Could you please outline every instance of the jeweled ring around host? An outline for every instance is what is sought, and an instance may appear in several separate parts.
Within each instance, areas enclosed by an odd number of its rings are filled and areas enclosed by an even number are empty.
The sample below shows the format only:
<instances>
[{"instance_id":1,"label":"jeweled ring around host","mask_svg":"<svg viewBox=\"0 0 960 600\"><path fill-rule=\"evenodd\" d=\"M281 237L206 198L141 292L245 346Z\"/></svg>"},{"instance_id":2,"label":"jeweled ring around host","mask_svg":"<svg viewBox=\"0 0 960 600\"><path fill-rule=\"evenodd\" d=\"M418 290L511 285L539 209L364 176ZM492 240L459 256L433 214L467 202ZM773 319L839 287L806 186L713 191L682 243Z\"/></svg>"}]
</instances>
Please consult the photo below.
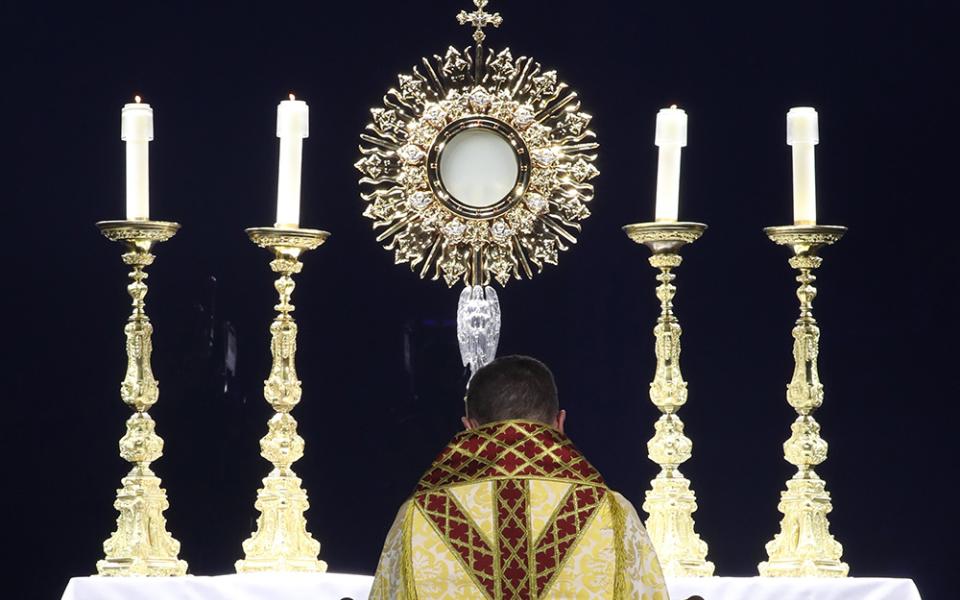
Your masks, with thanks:
<instances>
[{"instance_id":1,"label":"jeweled ring around host","mask_svg":"<svg viewBox=\"0 0 960 600\"><path fill-rule=\"evenodd\" d=\"M449 210L466 218L490 219L504 214L520 200L527 188L530 176L530 159L527 147L519 133L510 125L495 118L483 116L471 116L450 123L439 132L427 155L428 180L432 191ZM486 206L477 206L458 198L450 192L444 182L441 170L444 150L451 141L460 134L471 130L493 133L500 137L512 148L517 164L517 176L514 184L508 193L498 200Z\"/></svg>"}]
</instances>

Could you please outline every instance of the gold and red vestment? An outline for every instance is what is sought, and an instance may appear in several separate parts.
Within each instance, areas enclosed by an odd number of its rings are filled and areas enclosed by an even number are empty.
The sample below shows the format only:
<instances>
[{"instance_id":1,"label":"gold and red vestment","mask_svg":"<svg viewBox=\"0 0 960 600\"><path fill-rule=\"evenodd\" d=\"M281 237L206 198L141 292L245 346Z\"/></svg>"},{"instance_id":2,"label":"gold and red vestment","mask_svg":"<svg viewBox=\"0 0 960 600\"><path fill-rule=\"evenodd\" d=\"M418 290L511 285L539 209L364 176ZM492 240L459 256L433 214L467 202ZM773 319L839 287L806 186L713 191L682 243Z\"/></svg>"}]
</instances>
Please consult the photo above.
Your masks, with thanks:
<instances>
[{"instance_id":1,"label":"gold and red vestment","mask_svg":"<svg viewBox=\"0 0 960 600\"><path fill-rule=\"evenodd\" d=\"M387 537L375 578L371 600L534 600L563 599L668 600L657 557L636 511L627 500L606 486L602 478L565 435L548 426L528 421L502 421L458 434L441 453L419 483L411 499L403 505Z\"/></svg>"}]
</instances>

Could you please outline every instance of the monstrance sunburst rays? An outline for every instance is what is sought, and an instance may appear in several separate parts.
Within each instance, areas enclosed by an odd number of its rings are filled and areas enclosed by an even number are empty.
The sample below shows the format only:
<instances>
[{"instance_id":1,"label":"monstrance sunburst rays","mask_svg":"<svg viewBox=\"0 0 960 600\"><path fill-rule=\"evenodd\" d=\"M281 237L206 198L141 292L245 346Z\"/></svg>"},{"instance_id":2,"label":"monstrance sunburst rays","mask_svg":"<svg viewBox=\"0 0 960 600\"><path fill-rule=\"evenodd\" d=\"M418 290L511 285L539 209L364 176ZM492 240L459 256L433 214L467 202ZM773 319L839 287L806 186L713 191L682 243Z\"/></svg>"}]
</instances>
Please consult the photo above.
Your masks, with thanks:
<instances>
[{"instance_id":1,"label":"monstrance sunburst rays","mask_svg":"<svg viewBox=\"0 0 960 600\"><path fill-rule=\"evenodd\" d=\"M556 71L544 69L528 56L514 59L508 47L498 53L479 45L462 51L450 46L445 55L426 58L408 74L399 74L398 85L387 92L381 107L371 109L372 121L362 135L361 158L355 165L363 173L361 198L368 203L364 212L379 232L377 240L394 253L396 263L408 263L421 277L442 278L451 287L461 280L468 286L484 285L495 279L503 286L512 278L531 277L546 264L555 264L559 253L574 243L594 192L590 180L597 175L595 134L587 128L592 116L582 111L577 95L558 79ZM492 206L479 209L465 205L448 193L440 176L439 155L451 137L473 126L495 131L511 144L518 162L517 182L508 195Z\"/></svg>"}]
</instances>

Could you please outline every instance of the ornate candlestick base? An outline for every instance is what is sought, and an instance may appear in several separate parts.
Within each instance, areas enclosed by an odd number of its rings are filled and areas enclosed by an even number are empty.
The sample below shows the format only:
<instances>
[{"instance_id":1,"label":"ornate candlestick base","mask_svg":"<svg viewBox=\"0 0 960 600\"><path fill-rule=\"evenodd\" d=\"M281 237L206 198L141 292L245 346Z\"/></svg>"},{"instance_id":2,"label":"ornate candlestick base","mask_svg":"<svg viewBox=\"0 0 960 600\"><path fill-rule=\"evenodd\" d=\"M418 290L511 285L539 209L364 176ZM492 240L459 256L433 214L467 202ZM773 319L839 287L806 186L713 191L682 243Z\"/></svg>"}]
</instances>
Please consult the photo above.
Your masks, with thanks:
<instances>
[{"instance_id":1,"label":"ornate candlestick base","mask_svg":"<svg viewBox=\"0 0 960 600\"><path fill-rule=\"evenodd\" d=\"M150 464L162 456L163 441L155 432L155 423L147 412L157 401L160 390L151 370L152 334L153 328L144 310L147 291L145 268L153 263L152 245L172 238L180 227L177 223L153 221L104 221L96 224L104 236L111 240L124 243L127 248L121 259L130 267L128 291L132 299L132 312L125 327L127 360L126 374L121 386L121 399L135 411L126 423L127 429L119 444L121 457L133 465L128 475L122 479L114 506L118 510L117 529L104 544L105 559L97 562L97 570L100 575L127 576L166 576L185 575L188 563L178 559L180 545L167 530L163 513L169 506L161 481L150 469Z\"/></svg>"},{"instance_id":2,"label":"ornate candlestick base","mask_svg":"<svg viewBox=\"0 0 960 600\"><path fill-rule=\"evenodd\" d=\"M259 490L255 506L260 513L256 531L243 544L245 559L236 562L236 572L291 571L326 572L326 562L318 560L320 544L309 534L304 513L309 507L307 496L291 467L304 454L304 439L296 432L297 423L290 413L301 399L301 383L297 377L295 363L297 326L291 315L294 307L290 302L295 285L292 276L302 270L300 255L323 244L330 234L324 231L305 229L251 228L246 231L255 244L272 252L274 257L269 266L279 276L274 285L279 295L279 303L274 307L278 313L270 326L271 336L272 369L264 386L264 397L276 412L268 423L268 432L260 441L261 455L273 464L273 469L263 481L263 487Z\"/></svg>"},{"instance_id":3,"label":"ornate candlestick base","mask_svg":"<svg viewBox=\"0 0 960 600\"><path fill-rule=\"evenodd\" d=\"M763 576L804 577L845 577L850 567L841 561L842 547L830 533L827 515L833 508L824 482L813 470L826 459L828 445L820 436L820 426L812 415L823 402L823 387L818 377L817 362L820 332L812 313L812 303L816 294L814 270L820 266L822 259L816 254L820 248L838 241L846 231L846 227L813 225L773 227L764 230L774 243L791 247L794 256L789 259L789 265L798 271L800 315L793 330L795 367L792 379L787 388L787 401L798 412L798 417L791 427L792 435L783 445L786 460L799 469L787 483L787 490L782 493L778 509L784 516L780 523L781 531L766 546L769 560L758 565L759 573Z\"/></svg>"},{"instance_id":4,"label":"ornate candlestick base","mask_svg":"<svg viewBox=\"0 0 960 600\"><path fill-rule=\"evenodd\" d=\"M676 292L672 270L681 264L680 247L698 239L706 228L705 224L684 222L652 222L627 225L623 229L634 242L648 246L653 254L649 259L650 265L659 270L657 296L661 303L661 313L654 330L657 365L654 379L650 386L650 400L663 413L655 425L655 435L648 443L648 456L662 468L648 490L642 509L649 514L646 526L665 575L673 577L712 576L714 564L706 560L708 545L697 535L692 514L697 508L694 492L690 488L690 484L678 467L692 456L692 441L684 435L682 422L676 413L687 401L687 386L682 376L679 364L681 327L673 311L672 302Z\"/></svg>"}]
</instances>

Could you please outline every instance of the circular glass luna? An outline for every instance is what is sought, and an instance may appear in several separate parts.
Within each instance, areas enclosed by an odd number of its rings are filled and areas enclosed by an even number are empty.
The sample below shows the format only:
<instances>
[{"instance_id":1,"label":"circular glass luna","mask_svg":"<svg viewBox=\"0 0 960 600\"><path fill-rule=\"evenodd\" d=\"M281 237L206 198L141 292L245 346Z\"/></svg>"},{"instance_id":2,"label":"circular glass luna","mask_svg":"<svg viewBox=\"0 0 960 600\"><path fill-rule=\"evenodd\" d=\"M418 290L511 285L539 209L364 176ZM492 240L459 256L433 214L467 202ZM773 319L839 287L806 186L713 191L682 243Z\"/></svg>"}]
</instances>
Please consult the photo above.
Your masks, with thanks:
<instances>
[{"instance_id":1,"label":"circular glass luna","mask_svg":"<svg viewBox=\"0 0 960 600\"><path fill-rule=\"evenodd\" d=\"M452 124L438 136L438 142L431 150L429 160L434 190L450 208L461 215L473 218L490 218L507 210L521 194L526 185L529 168L526 158L526 148L519 136L506 125L490 118L469 118Z\"/></svg>"}]
</instances>

